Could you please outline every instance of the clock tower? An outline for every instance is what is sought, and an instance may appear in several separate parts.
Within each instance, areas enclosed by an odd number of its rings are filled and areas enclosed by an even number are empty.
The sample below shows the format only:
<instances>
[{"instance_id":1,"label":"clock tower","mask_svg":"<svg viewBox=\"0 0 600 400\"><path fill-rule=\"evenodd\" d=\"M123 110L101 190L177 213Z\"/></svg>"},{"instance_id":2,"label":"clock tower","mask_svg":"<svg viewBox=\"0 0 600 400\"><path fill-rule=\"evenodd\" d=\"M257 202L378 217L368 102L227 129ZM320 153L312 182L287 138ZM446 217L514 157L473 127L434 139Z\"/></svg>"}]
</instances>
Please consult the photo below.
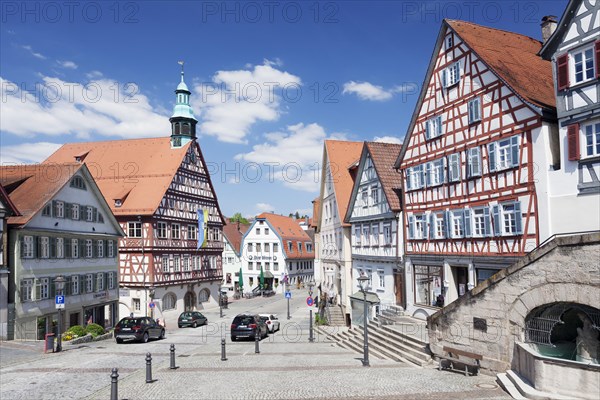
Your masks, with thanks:
<instances>
[{"instance_id":1,"label":"clock tower","mask_svg":"<svg viewBox=\"0 0 600 400\"><path fill-rule=\"evenodd\" d=\"M173 114L169 120L171 124L172 133L171 134L171 148L179 148L191 141L196 139L196 125L198 121L194 117L192 108L189 103L189 99L191 94L184 80L184 76L183 61L180 61L181 69L181 81L175 90L176 96L176 103L174 107Z\"/></svg>"}]
</instances>

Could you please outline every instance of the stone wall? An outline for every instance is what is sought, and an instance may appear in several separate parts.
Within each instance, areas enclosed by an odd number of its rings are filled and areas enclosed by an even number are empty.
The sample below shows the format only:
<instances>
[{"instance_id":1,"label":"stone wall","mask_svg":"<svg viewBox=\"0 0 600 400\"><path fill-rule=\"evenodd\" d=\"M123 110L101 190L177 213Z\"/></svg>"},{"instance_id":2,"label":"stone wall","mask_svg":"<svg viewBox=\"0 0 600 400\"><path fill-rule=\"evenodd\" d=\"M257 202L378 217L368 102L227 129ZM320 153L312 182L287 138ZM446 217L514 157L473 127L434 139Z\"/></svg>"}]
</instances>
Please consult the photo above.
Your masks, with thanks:
<instances>
[{"instance_id":1,"label":"stone wall","mask_svg":"<svg viewBox=\"0 0 600 400\"><path fill-rule=\"evenodd\" d=\"M484 373L492 373L503 372L511 368L515 341L523 342L525 318L536 307L557 302L570 302L582 304L597 308L600 303L600 232L578 235L558 236L530 253L518 262L494 275L457 300L428 318L428 325L431 351L436 356L444 355L443 347L446 346L483 355L481 365Z\"/></svg>"}]
</instances>

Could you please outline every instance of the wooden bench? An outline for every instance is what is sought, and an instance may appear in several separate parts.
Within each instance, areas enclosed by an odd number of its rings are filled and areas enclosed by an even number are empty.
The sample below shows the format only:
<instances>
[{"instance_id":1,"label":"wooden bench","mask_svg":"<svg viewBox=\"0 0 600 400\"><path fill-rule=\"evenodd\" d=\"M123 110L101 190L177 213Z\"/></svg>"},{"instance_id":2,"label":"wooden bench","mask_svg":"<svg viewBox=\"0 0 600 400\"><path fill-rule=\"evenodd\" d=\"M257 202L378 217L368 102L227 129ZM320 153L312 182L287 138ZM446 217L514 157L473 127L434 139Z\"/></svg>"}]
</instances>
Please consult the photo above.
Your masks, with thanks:
<instances>
[{"instance_id":1,"label":"wooden bench","mask_svg":"<svg viewBox=\"0 0 600 400\"><path fill-rule=\"evenodd\" d=\"M440 356L439 359L438 369L441 371L444 368L441 361L445 360L449 361L449 369L451 370L464 372L466 377L470 374L468 367L472 367L475 369L475 373L470 373L473 375L477 375L480 368L480 362L483 358L483 356L478 354L444 346L443 349L444 353L449 354L446 356ZM460 364L464 366L464 370L455 367L455 364Z\"/></svg>"}]
</instances>

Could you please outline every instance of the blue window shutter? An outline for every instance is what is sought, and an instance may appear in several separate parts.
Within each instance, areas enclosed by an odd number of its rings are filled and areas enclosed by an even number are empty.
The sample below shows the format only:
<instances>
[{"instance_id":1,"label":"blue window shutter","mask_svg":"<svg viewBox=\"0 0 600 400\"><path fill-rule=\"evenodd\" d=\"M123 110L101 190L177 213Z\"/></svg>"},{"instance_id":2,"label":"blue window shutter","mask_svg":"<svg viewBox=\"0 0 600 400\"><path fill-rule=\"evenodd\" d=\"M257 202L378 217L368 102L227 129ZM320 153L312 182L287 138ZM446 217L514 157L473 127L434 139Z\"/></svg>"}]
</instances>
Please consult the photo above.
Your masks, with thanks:
<instances>
[{"instance_id":1,"label":"blue window shutter","mask_svg":"<svg viewBox=\"0 0 600 400\"><path fill-rule=\"evenodd\" d=\"M448 85L447 84L447 68L442 71L442 85L445 89Z\"/></svg>"},{"instance_id":2,"label":"blue window shutter","mask_svg":"<svg viewBox=\"0 0 600 400\"><path fill-rule=\"evenodd\" d=\"M409 227L408 225L409 231L409 239L414 239L414 216L409 216L409 221L408 219Z\"/></svg>"},{"instance_id":3,"label":"blue window shutter","mask_svg":"<svg viewBox=\"0 0 600 400\"><path fill-rule=\"evenodd\" d=\"M431 138L430 121L428 120L426 121L425 122L425 136L427 140Z\"/></svg>"},{"instance_id":4,"label":"blue window shutter","mask_svg":"<svg viewBox=\"0 0 600 400\"><path fill-rule=\"evenodd\" d=\"M460 236L458 237L464 237L465 233L464 216L464 210L455 210L453 213L458 217L459 221L462 221L463 226L463 234Z\"/></svg>"},{"instance_id":5,"label":"blue window shutter","mask_svg":"<svg viewBox=\"0 0 600 400\"><path fill-rule=\"evenodd\" d=\"M440 167L440 181L441 183L445 183L447 179L446 179L447 159L444 157L438 161L440 163L438 164Z\"/></svg>"},{"instance_id":6,"label":"blue window shutter","mask_svg":"<svg viewBox=\"0 0 600 400\"><path fill-rule=\"evenodd\" d=\"M519 165L519 136L517 135L512 137L511 138L511 164L513 167Z\"/></svg>"},{"instance_id":7,"label":"blue window shutter","mask_svg":"<svg viewBox=\"0 0 600 400\"><path fill-rule=\"evenodd\" d=\"M443 131L442 126L442 117L441 115L435 118L437 118L437 125L436 130L437 128L436 135L438 136L442 135Z\"/></svg>"},{"instance_id":8,"label":"blue window shutter","mask_svg":"<svg viewBox=\"0 0 600 400\"><path fill-rule=\"evenodd\" d=\"M489 171L491 172L495 172L496 170L496 151L495 153L496 147L496 143L494 142L488 144L488 151L489 167Z\"/></svg>"},{"instance_id":9,"label":"blue window shutter","mask_svg":"<svg viewBox=\"0 0 600 400\"><path fill-rule=\"evenodd\" d=\"M444 220L445 236L446 238L450 238L452 237L451 232L452 231L451 224L451 215L450 211L445 211L444 214Z\"/></svg>"},{"instance_id":10,"label":"blue window shutter","mask_svg":"<svg viewBox=\"0 0 600 400\"><path fill-rule=\"evenodd\" d=\"M428 215L426 214L422 214L422 219L423 233L422 235L423 239L428 239L429 235L429 231L428 220L429 222Z\"/></svg>"},{"instance_id":11,"label":"blue window shutter","mask_svg":"<svg viewBox=\"0 0 600 400\"><path fill-rule=\"evenodd\" d=\"M485 236L487 237L491 236L490 215L490 208L491 207L488 206L484 207L484 214L485 232Z\"/></svg>"},{"instance_id":12,"label":"blue window shutter","mask_svg":"<svg viewBox=\"0 0 600 400\"><path fill-rule=\"evenodd\" d=\"M432 163L430 162L424 165L426 165L426 185L427 187L431 186L431 177Z\"/></svg>"},{"instance_id":13,"label":"blue window shutter","mask_svg":"<svg viewBox=\"0 0 600 400\"><path fill-rule=\"evenodd\" d=\"M424 169L425 169L423 164L422 164L418 166L419 180L419 188L420 188L424 187L425 179L425 174Z\"/></svg>"},{"instance_id":14,"label":"blue window shutter","mask_svg":"<svg viewBox=\"0 0 600 400\"><path fill-rule=\"evenodd\" d=\"M406 171L406 184L407 190L411 190L413 189L411 185L412 185L411 178L412 172L412 168L407 168Z\"/></svg>"},{"instance_id":15,"label":"blue window shutter","mask_svg":"<svg viewBox=\"0 0 600 400\"><path fill-rule=\"evenodd\" d=\"M435 222L434 213L430 213L429 216L428 221L429 219L429 230L428 228L429 238L431 239L435 239L435 234L434 236L435 228Z\"/></svg>"},{"instance_id":16,"label":"blue window shutter","mask_svg":"<svg viewBox=\"0 0 600 400\"><path fill-rule=\"evenodd\" d=\"M455 65L456 79L457 82L459 82L461 77L460 74L460 64L458 61Z\"/></svg>"},{"instance_id":17,"label":"blue window shutter","mask_svg":"<svg viewBox=\"0 0 600 400\"><path fill-rule=\"evenodd\" d=\"M501 236L500 221L500 207L499 205L496 205L492 206L492 214L494 229L494 235L497 236Z\"/></svg>"},{"instance_id":18,"label":"blue window shutter","mask_svg":"<svg viewBox=\"0 0 600 400\"><path fill-rule=\"evenodd\" d=\"M471 209L469 208L465 208L464 211L464 227L465 237L470 238L468 237L472 237L471 226L472 221L471 220Z\"/></svg>"},{"instance_id":19,"label":"blue window shutter","mask_svg":"<svg viewBox=\"0 0 600 400\"><path fill-rule=\"evenodd\" d=\"M482 174L481 155L481 151L479 147L475 148L474 147L475 152L475 156L477 168L475 169L474 174L476 176L481 176Z\"/></svg>"},{"instance_id":20,"label":"blue window shutter","mask_svg":"<svg viewBox=\"0 0 600 400\"><path fill-rule=\"evenodd\" d=\"M516 225L516 234L520 235L523 234L522 223L522 218L521 205L519 201L514 202L514 209Z\"/></svg>"}]
</instances>

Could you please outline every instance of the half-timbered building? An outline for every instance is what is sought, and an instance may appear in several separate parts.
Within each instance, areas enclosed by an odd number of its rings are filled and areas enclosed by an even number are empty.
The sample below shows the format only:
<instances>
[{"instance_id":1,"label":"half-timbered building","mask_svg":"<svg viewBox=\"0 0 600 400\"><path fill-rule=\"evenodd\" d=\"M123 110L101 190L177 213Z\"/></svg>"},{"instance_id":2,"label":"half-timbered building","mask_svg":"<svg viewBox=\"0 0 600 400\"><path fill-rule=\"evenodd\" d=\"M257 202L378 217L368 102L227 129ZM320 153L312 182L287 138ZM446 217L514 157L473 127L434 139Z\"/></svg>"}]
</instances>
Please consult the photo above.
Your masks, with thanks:
<instances>
[{"instance_id":1,"label":"half-timbered building","mask_svg":"<svg viewBox=\"0 0 600 400\"><path fill-rule=\"evenodd\" d=\"M552 61L553 68L559 131L555 140L549 148L539 146L534 153L538 165L542 166L541 172L547 175L549 189L548 204L551 213L550 226L551 234L600 230L600 43L600 3L596 0L570 0L557 27L553 17L545 17L544 24L549 34L556 29L546 42L540 52L541 57Z\"/></svg>"},{"instance_id":2,"label":"half-timbered building","mask_svg":"<svg viewBox=\"0 0 600 400\"><path fill-rule=\"evenodd\" d=\"M398 252L399 245L402 241L398 234L398 224L401 207L400 177L393 167L402 145L386 143L365 142L357 168L356 176L344 222L351 223L351 243L353 288L359 287L357 278L364 274L369 278L367 288L374 296L367 297L379 302L370 304L370 306L404 306L403 296L404 292L402 254ZM355 292L351 297L353 322L359 322L355 316L363 314L363 295Z\"/></svg>"},{"instance_id":3,"label":"half-timbered building","mask_svg":"<svg viewBox=\"0 0 600 400\"><path fill-rule=\"evenodd\" d=\"M222 279L222 228L224 221L202 152L196 138L196 122L189 101L190 92L184 81L182 70L181 81L176 90L176 103L171 119L171 137L65 144L44 162L78 161L87 164L126 235L119 243L120 259L120 311L122 316L132 314L174 319L181 311L203 308L206 303L218 303L218 287Z\"/></svg>"},{"instance_id":4,"label":"half-timbered building","mask_svg":"<svg viewBox=\"0 0 600 400\"><path fill-rule=\"evenodd\" d=\"M0 181L19 213L9 217L8 260L10 275L8 289L9 316L7 323L7 339L43 340L47 333L57 334L57 325L61 323L61 332L74 325L81 325L93 322L107 328L112 327L118 320L118 265L117 242L123 233L85 164L74 163L6 166L0 167ZM64 295L63 320L59 320L55 302L55 295ZM62 293L57 292L55 282L59 276L63 278L65 285Z\"/></svg>"},{"instance_id":5,"label":"half-timbered building","mask_svg":"<svg viewBox=\"0 0 600 400\"><path fill-rule=\"evenodd\" d=\"M335 298L335 302L341 305L348 321L350 317L350 306L349 297L352 292L352 264L350 238L350 224L344 221L354 180L353 170L349 170L350 166L359 160L364 142L356 142L333 140L326 140L324 144L319 198L318 205L319 216L315 218L318 224L316 229L317 249L320 255L320 271L317 275L321 278L317 285L321 284L321 290Z\"/></svg>"},{"instance_id":6,"label":"half-timbered building","mask_svg":"<svg viewBox=\"0 0 600 400\"><path fill-rule=\"evenodd\" d=\"M435 47L415 110L396 165L401 170L404 188L403 226L405 233L405 266L407 286L407 311L414 315L426 316L461 296L477 284L533 249L549 234L547 207L539 201L537 190L546 191L544 179L537 175L539 166L534 163L534 138L548 142L552 131L556 129L554 101L550 64L537 55L542 45L539 41L523 35L486 27L463 21L444 20Z\"/></svg>"}]
</instances>

